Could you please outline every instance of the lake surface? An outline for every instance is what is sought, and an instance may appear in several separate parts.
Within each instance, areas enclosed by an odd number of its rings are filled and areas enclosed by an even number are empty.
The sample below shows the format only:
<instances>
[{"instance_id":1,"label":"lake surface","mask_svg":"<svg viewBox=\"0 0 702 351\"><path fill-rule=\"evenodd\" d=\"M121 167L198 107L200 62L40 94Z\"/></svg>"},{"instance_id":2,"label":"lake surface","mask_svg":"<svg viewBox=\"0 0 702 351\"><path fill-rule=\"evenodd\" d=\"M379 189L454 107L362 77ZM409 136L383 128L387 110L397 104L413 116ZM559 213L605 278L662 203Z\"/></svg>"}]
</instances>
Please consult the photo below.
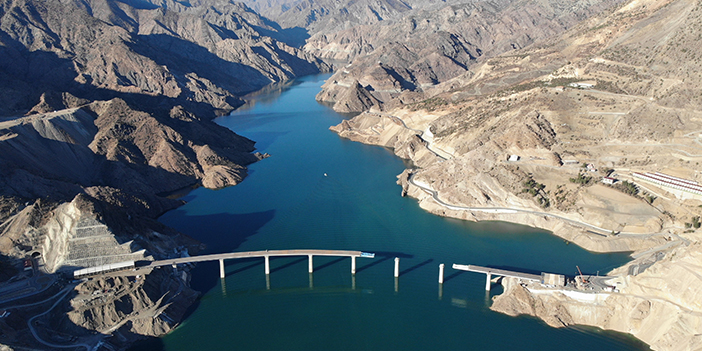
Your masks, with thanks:
<instances>
[{"instance_id":1,"label":"lake surface","mask_svg":"<svg viewBox=\"0 0 702 351\"><path fill-rule=\"evenodd\" d=\"M249 105L216 122L257 142L258 151L270 153L271 157L250 166L250 175L239 185L220 190L196 189L183 197L187 204L162 216L161 221L205 243L208 253L273 249L331 249L376 252L375 259L357 259L357 274L352 278L349 258L316 257L314 275L307 273L307 257L271 258L271 276L264 275L263 259L226 261L227 278L221 282L217 263L201 264L193 271L192 287L203 292L199 305L177 329L165 337L139 346L144 349L185 350L528 350L646 350L646 345L626 335L589 328L554 329L531 317L510 317L490 311L484 274L453 271L450 266L454 263L517 268L525 271L576 274L576 264L587 273L603 273L628 261L626 254L593 254L541 230L502 222L473 223L434 216L420 209L415 199L401 197L396 178L406 165L389 150L343 140L327 129L346 118L313 100L327 75L307 77L255 97ZM446 278L441 291L438 282L438 264L446 263ZM400 257L400 279L393 278L394 257ZM492 296L502 290L494 284Z\"/></svg>"}]
</instances>

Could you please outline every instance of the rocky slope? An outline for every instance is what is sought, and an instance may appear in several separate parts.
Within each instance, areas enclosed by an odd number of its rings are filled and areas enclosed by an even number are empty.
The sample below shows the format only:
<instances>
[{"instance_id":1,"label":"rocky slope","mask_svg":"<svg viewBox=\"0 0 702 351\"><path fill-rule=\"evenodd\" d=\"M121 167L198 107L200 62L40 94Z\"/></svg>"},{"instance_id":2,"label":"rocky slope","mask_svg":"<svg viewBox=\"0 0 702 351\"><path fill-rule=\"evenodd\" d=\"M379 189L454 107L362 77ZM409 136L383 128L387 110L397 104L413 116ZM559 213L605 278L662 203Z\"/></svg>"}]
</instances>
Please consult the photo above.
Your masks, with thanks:
<instances>
[{"instance_id":1,"label":"rocky slope","mask_svg":"<svg viewBox=\"0 0 702 351\"><path fill-rule=\"evenodd\" d=\"M50 1L39 4L27 1L3 1L0 24L3 33L0 51L0 74L2 85L2 111L4 115L27 110L37 103L41 94L48 91L68 92L77 97L91 100L118 97L147 106L180 104L203 115L209 111L228 111L242 103L235 97L273 82L329 69L322 61L261 33L276 33L275 29L265 25L265 21L241 4L226 2L214 3L207 6L170 9L154 6L134 7L122 2L99 0L92 2L68 2Z\"/></svg>"},{"instance_id":2,"label":"rocky slope","mask_svg":"<svg viewBox=\"0 0 702 351\"><path fill-rule=\"evenodd\" d=\"M355 82L360 83L365 95L371 95L380 102L371 106L388 108L400 102L407 103L424 99L424 91L438 84L463 74L475 74L471 68L475 63L504 52L520 48L562 32L582 20L620 2L592 0L565 3L554 1L497 1L456 3L430 9L414 11L400 19L377 25L364 25L333 33L319 33L308 40L304 50L325 58L348 61L348 65L338 70L324 86L317 100L336 103L334 109L341 112L358 112L367 110L370 106L349 101L359 101L358 94L348 92L357 89Z\"/></svg>"},{"instance_id":3,"label":"rocky slope","mask_svg":"<svg viewBox=\"0 0 702 351\"><path fill-rule=\"evenodd\" d=\"M525 313L540 316L553 325L586 324L632 333L659 350L699 349L699 307L690 293L702 288L702 280L692 272L699 266L699 236L692 223L699 214L702 198L694 196L681 197L676 191L635 180L631 172L660 172L695 181L702 181L698 170L702 155L698 133L702 128L699 106L702 88L697 79L702 69L697 58L702 3L672 0L636 0L590 18L558 36L487 60L464 74L425 90L430 98L380 113L365 113L334 128L342 137L395 148L395 153L415 161L416 167L399 176L405 194L418 198L422 207L436 214L472 220L506 220L544 228L587 249L599 251L636 251L634 262L609 274L621 282L621 292L599 297L587 294L578 300L557 290L544 293L514 285L505 291L504 304L495 302L496 308L512 314ZM620 181L612 186L601 184L600 179L609 173Z\"/></svg>"},{"instance_id":4,"label":"rocky slope","mask_svg":"<svg viewBox=\"0 0 702 351\"><path fill-rule=\"evenodd\" d=\"M426 8L445 3L445 1L427 0L408 0L402 1L388 0L334 1L324 0L280 0L276 1L244 0L245 3L259 13L278 22L283 28L304 28L310 33L331 33L361 25L370 25L401 18L414 9Z\"/></svg>"}]
</instances>

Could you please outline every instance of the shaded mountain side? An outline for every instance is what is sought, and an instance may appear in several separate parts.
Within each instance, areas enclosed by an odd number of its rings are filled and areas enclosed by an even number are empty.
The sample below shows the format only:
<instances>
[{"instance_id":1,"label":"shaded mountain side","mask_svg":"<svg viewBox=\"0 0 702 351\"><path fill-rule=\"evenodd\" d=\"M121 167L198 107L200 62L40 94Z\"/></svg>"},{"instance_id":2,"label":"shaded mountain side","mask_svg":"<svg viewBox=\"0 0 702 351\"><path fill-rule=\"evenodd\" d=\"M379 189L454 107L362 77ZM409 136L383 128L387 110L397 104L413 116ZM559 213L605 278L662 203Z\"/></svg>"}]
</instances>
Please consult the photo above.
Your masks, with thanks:
<instances>
[{"instance_id":1,"label":"shaded mountain side","mask_svg":"<svg viewBox=\"0 0 702 351\"><path fill-rule=\"evenodd\" d=\"M131 208L130 211L145 211L155 216L172 207L174 202L159 198L157 194L173 191L200 182L207 187L218 188L236 184L246 176L246 165L259 160L262 156L253 153L255 143L207 120L201 120L183 109L175 106L167 115L151 114L135 110L119 98L105 102L95 102L82 107L0 121L0 162L3 174L0 191L4 194L24 198L39 198L49 196L57 200L68 201L79 192L87 192L99 198L103 191L91 187L108 187L115 191L136 197L142 208Z\"/></svg>"},{"instance_id":2,"label":"shaded mountain side","mask_svg":"<svg viewBox=\"0 0 702 351\"><path fill-rule=\"evenodd\" d=\"M383 25L372 25L360 26L334 33L319 33L308 40L305 50L322 57L338 60L353 60L350 64L337 71L325 86L317 99L334 103L355 79L378 100L391 106L400 101L407 103L421 99L424 94L416 94L448 80L469 72L475 63L505 52L524 47L562 32L584 19L622 1L615 0L596 0L564 3L555 1L504 1L472 2L444 6L436 11L415 11L403 18Z\"/></svg>"},{"instance_id":3,"label":"shaded mountain side","mask_svg":"<svg viewBox=\"0 0 702 351\"><path fill-rule=\"evenodd\" d=\"M275 28L264 27L264 21L241 4L223 2L217 6L193 7L177 12L154 6L134 7L113 0L98 0L91 2L61 2L54 0L41 3L22 1L3 1L0 22L0 89L1 114L7 115L27 110L37 103L42 93L49 91L68 92L77 97L92 100L119 97L129 102L134 101L143 106L162 106L167 110L177 103L202 115L226 112L242 103L236 96L261 88L269 83L326 70L328 66L312 56L258 32L275 33Z\"/></svg>"}]
</instances>

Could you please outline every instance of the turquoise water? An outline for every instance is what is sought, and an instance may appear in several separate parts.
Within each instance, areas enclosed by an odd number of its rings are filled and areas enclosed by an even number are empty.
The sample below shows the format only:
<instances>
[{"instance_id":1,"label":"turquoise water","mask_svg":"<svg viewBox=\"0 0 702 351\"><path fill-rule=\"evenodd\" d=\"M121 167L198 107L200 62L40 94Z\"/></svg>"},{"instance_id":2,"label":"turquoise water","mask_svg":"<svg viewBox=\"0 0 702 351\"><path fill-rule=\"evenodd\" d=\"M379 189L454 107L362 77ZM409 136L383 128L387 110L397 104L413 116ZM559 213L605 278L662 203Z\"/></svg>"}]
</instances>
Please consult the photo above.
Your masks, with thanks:
<instances>
[{"instance_id":1,"label":"turquoise water","mask_svg":"<svg viewBox=\"0 0 702 351\"><path fill-rule=\"evenodd\" d=\"M216 122L256 141L258 150L272 155L250 167L250 176L239 185L221 190L196 189L184 197L188 204L163 216L161 221L207 244L209 252L304 248L375 251L375 259L357 259L357 276L351 277L349 258L315 257L315 274L307 274L307 257L271 258L271 275L266 279L262 259L227 261L227 279L220 281L217 263L201 264L194 270L193 287L204 293L195 311L174 332L141 348L172 350L441 350L646 350L645 345L625 335L588 328L552 329L533 317L514 318L490 311L482 274L453 271L450 266L455 263L517 268L525 271L576 274L576 264L586 273L604 272L627 261L626 254L593 254L538 229L500 222L473 223L433 216L420 209L414 199L401 197L396 177L406 166L387 149L346 141L327 129L345 118L313 100L326 75L303 78L283 89L255 97L253 103L230 116L220 118ZM446 279L441 291L437 280L439 263L446 263ZM393 279L394 257L400 257L400 279ZM494 286L492 294L500 293L500 287Z\"/></svg>"}]
</instances>

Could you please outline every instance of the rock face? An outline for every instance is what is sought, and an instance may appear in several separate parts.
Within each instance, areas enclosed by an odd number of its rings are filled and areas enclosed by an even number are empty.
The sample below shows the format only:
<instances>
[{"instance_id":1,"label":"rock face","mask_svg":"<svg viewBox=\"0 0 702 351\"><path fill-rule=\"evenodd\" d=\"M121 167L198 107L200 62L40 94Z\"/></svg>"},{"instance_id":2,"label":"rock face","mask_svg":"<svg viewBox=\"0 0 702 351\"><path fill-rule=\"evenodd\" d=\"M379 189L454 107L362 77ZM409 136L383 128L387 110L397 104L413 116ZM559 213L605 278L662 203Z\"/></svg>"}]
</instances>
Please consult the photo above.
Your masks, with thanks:
<instances>
[{"instance_id":1,"label":"rock face","mask_svg":"<svg viewBox=\"0 0 702 351\"><path fill-rule=\"evenodd\" d=\"M323 91L318 97L319 101L335 102L349 94L347 90L356 90L356 85L352 82L357 81L380 102L394 106L398 102L406 103L421 100L423 95L417 93L470 71L474 64L487 58L512 50L522 48L536 41L541 40L562 32L587 17L619 2L594 0L586 2L573 2L566 6L563 2L551 1L535 3L526 1L500 1L460 3L411 11L399 19L374 25L363 25L333 33L319 33L310 38L304 50L325 58L352 62L336 72L324 86ZM343 103L335 107L342 111L349 106ZM363 111L362 104L356 112Z\"/></svg>"},{"instance_id":2,"label":"rock face","mask_svg":"<svg viewBox=\"0 0 702 351\"><path fill-rule=\"evenodd\" d=\"M699 51L700 4L684 1L635 0L593 16L559 35L518 50L478 62L467 72L425 90L426 100L403 105L401 96L392 100L399 107L364 113L333 128L342 136L355 140L395 148L395 153L415 161L415 167L398 176L404 195L415 197L423 208L438 215L473 220L504 220L545 228L564 238L595 252L635 251L633 262L608 274L619 293L578 292L506 283L506 295L495 300L494 308L512 315L527 314L538 316L553 326L584 324L631 333L658 350L693 350L701 348L698 298L694 296L702 285L700 279L692 273L699 269L700 236L693 224L702 204L702 197L677 198L675 192L632 178L632 172L660 172L699 182L702 178L695 170L701 160L698 136L700 128L700 86L695 77L702 69L689 53ZM603 176L611 174L619 181L612 186L599 183ZM436 159L425 156L430 151Z\"/></svg>"}]
</instances>

